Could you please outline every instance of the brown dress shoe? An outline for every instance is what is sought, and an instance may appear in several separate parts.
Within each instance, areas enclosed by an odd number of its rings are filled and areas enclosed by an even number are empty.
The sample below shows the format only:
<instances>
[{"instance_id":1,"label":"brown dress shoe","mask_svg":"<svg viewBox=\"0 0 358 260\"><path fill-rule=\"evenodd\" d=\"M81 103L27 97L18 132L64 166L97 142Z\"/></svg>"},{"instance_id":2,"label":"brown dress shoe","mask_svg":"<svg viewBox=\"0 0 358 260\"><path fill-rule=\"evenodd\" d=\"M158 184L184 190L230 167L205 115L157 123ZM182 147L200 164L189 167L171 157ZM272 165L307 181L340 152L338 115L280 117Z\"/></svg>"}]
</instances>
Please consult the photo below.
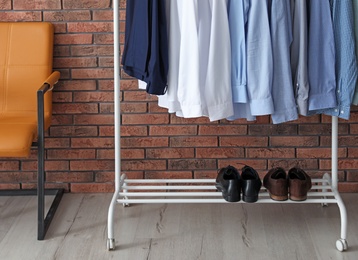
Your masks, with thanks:
<instances>
[{"instance_id":1,"label":"brown dress shoe","mask_svg":"<svg viewBox=\"0 0 358 260\"><path fill-rule=\"evenodd\" d=\"M280 167L278 167L271 169L265 176L263 182L264 187L267 189L270 195L271 199L279 201L283 201L288 199L288 181L286 173L284 169Z\"/></svg>"},{"instance_id":2,"label":"brown dress shoe","mask_svg":"<svg viewBox=\"0 0 358 260\"><path fill-rule=\"evenodd\" d=\"M302 201L307 199L307 194L310 189L311 189L312 185L310 176L307 175L305 171L299 168L295 167L290 169L288 173L289 185L290 199L294 201Z\"/></svg>"}]
</instances>

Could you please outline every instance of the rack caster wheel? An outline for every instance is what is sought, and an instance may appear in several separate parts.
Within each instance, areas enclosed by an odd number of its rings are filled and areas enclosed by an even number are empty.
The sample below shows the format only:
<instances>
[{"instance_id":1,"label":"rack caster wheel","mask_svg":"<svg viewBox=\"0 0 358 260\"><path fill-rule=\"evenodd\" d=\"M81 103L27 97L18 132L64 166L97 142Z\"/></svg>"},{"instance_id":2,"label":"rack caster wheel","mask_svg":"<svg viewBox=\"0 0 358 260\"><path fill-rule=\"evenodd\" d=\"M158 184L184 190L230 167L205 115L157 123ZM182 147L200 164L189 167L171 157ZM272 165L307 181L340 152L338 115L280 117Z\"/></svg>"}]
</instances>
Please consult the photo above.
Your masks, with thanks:
<instances>
[{"instance_id":1,"label":"rack caster wheel","mask_svg":"<svg viewBox=\"0 0 358 260\"><path fill-rule=\"evenodd\" d=\"M115 239L107 239L107 250L110 251L115 249Z\"/></svg>"},{"instance_id":2,"label":"rack caster wheel","mask_svg":"<svg viewBox=\"0 0 358 260\"><path fill-rule=\"evenodd\" d=\"M346 251L348 249L348 245L346 240L344 239L340 239L336 241L336 246L337 250L339 250L341 252Z\"/></svg>"}]
</instances>

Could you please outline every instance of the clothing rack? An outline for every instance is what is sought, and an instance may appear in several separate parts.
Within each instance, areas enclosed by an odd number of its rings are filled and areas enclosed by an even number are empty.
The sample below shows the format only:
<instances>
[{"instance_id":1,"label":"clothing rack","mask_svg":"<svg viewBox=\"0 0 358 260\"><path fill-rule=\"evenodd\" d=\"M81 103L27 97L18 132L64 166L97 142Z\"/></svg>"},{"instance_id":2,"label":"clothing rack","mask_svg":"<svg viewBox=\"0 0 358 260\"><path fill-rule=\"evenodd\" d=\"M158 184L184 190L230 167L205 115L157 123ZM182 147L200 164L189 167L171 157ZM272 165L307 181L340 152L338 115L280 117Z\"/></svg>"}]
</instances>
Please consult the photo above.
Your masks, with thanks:
<instances>
[{"instance_id":1,"label":"clothing rack","mask_svg":"<svg viewBox=\"0 0 358 260\"><path fill-rule=\"evenodd\" d=\"M155 179L133 180L128 179L123 173L121 176L120 136L120 56L119 33L119 0L114 0L113 6L114 32L114 70L115 136L115 190L109 206L108 215L108 229L107 250L115 250L114 223L114 211L117 204L129 205L131 203L227 203L222 197L221 192L216 192L215 184L215 179ZM312 179L313 186L308 194L307 200L303 201L295 202L289 200L280 202L270 199L268 192L262 189L259 195L259 200L255 203L320 203L325 206L331 203L335 203L339 206L341 221L341 232L340 237L336 242L336 249L342 252L348 249L347 239L347 214L345 205L338 191L338 117L332 115L332 121L331 174L327 173L320 179ZM237 203L243 203L242 201Z\"/></svg>"}]
</instances>

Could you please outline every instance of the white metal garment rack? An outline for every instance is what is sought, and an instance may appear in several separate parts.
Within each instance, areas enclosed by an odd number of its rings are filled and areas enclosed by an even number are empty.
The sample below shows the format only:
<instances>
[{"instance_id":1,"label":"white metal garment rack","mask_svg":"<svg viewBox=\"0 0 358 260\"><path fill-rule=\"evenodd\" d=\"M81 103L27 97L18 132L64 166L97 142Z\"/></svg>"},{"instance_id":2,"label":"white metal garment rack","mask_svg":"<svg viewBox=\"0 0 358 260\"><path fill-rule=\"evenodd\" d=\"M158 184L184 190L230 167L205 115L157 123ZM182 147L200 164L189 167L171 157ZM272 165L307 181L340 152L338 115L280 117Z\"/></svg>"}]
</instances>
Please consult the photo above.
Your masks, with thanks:
<instances>
[{"instance_id":1,"label":"white metal garment rack","mask_svg":"<svg viewBox=\"0 0 358 260\"><path fill-rule=\"evenodd\" d=\"M107 250L115 250L114 223L114 213L116 204L128 205L131 203L227 203L222 197L221 192L217 192L214 185L215 179L157 179L131 180L121 173L120 140L120 59L119 32L119 0L114 0L114 84L115 106L115 190L109 207L108 216L108 231ZM293 202L289 200L281 202L273 201L263 188L260 193L259 200L255 203L320 203L324 205L331 203L337 203L339 208L341 219L341 233L340 237L336 242L336 248L340 251L345 251L348 247L347 240L347 215L346 208L338 191L338 117L332 116L332 156L331 161L332 165L331 174L325 173L322 179L312 179L313 185L311 191L309 191L307 200L299 202Z\"/></svg>"}]
</instances>

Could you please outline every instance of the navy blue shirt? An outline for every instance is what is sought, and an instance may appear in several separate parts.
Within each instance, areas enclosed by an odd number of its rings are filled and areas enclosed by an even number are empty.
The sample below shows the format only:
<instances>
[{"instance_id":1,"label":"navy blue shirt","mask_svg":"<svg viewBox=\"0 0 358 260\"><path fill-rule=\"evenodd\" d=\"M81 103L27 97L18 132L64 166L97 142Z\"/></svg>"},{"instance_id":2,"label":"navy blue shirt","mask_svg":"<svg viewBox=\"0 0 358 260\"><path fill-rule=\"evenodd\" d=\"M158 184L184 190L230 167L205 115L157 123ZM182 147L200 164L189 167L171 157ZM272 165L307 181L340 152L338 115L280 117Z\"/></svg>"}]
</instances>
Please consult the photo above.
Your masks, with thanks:
<instances>
[{"instance_id":1,"label":"navy blue shirt","mask_svg":"<svg viewBox=\"0 0 358 260\"><path fill-rule=\"evenodd\" d=\"M131 0L127 2L126 10L125 45L122 61L123 70L129 75L147 83L146 91L150 94L161 95L165 93L167 87L168 61L168 43L165 4L165 0Z\"/></svg>"}]
</instances>

